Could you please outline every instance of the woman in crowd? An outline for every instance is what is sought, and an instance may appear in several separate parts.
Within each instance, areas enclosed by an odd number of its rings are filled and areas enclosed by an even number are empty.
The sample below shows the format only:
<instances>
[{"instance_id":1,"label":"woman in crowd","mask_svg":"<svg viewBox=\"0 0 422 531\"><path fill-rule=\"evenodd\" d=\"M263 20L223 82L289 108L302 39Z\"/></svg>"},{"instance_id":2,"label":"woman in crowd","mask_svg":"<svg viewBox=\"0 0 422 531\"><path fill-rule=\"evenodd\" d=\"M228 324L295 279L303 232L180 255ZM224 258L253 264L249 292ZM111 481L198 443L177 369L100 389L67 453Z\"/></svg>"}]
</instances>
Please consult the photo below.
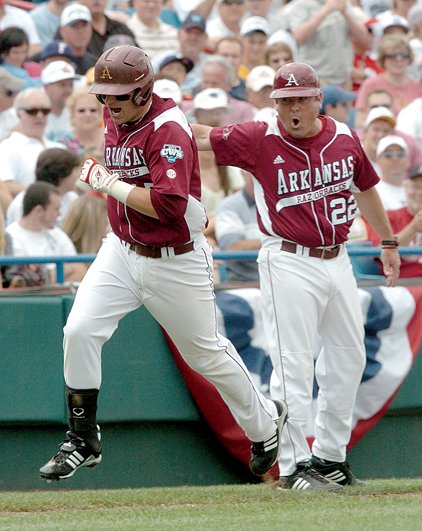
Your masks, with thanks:
<instances>
[{"instance_id":1,"label":"woman in crowd","mask_svg":"<svg viewBox=\"0 0 422 531\"><path fill-rule=\"evenodd\" d=\"M67 105L70 111L72 127L72 134L60 138L59 141L63 144L72 152L77 154L81 154L83 158L93 157L101 161L103 154L104 131L102 119L102 110L101 105L94 95L88 93L88 89L84 87L75 90L67 101Z\"/></svg>"}]
</instances>

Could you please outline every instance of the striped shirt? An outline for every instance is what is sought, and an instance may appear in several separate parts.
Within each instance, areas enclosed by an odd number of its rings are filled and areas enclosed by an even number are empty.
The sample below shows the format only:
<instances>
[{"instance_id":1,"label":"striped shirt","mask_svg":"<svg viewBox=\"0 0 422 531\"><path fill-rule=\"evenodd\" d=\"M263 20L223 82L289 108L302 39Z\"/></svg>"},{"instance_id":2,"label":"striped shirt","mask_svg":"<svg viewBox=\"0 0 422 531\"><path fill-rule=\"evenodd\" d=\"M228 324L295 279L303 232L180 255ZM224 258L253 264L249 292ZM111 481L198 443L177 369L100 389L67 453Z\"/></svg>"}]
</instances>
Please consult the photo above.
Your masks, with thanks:
<instances>
[{"instance_id":1,"label":"striped shirt","mask_svg":"<svg viewBox=\"0 0 422 531\"><path fill-rule=\"evenodd\" d=\"M158 28L151 28L145 25L138 17L135 12L127 22L127 26L134 34L137 45L152 59L159 54L170 50L175 53L179 50L179 42L177 36L177 29L159 20L158 23Z\"/></svg>"}]
</instances>

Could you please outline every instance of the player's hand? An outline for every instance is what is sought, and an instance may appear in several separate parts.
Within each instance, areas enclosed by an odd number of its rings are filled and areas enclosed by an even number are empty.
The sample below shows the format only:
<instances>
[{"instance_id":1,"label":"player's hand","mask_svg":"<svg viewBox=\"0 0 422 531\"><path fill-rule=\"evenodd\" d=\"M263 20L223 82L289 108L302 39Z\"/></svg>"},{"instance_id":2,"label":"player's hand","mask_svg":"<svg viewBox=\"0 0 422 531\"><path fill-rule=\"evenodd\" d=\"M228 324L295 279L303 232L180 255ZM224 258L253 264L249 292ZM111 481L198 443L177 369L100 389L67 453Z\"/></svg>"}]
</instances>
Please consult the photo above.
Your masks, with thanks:
<instances>
[{"instance_id":1,"label":"player's hand","mask_svg":"<svg viewBox=\"0 0 422 531\"><path fill-rule=\"evenodd\" d=\"M386 278L386 283L387 287L392 287L395 285L400 273L400 264L401 262L398 250L394 248L395 249L382 249L380 257L381 261L383 265L383 271Z\"/></svg>"},{"instance_id":2,"label":"player's hand","mask_svg":"<svg viewBox=\"0 0 422 531\"><path fill-rule=\"evenodd\" d=\"M108 194L111 194L111 189L114 183L119 179L119 175L116 173L112 173L106 168L93 158L88 158L83 164L80 175L80 180L88 185L95 190Z\"/></svg>"}]
</instances>

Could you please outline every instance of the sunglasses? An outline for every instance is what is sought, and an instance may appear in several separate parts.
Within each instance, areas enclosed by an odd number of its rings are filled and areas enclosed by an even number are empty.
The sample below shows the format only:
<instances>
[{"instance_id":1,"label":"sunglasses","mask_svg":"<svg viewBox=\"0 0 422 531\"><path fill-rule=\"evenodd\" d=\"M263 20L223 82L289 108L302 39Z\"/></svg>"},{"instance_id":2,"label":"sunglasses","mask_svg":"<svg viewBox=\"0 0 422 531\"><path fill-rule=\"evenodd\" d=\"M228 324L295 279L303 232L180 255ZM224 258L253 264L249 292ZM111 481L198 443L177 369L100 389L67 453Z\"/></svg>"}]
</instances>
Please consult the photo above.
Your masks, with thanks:
<instances>
[{"instance_id":1,"label":"sunglasses","mask_svg":"<svg viewBox=\"0 0 422 531\"><path fill-rule=\"evenodd\" d=\"M387 151L389 152L384 152L383 156L388 159L390 159L394 157L403 158L407 155L406 154L404 151Z\"/></svg>"},{"instance_id":2,"label":"sunglasses","mask_svg":"<svg viewBox=\"0 0 422 531\"><path fill-rule=\"evenodd\" d=\"M77 109L77 113L81 114L88 113L96 113L100 110L97 108L79 108L81 109Z\"/></svg>"},{"instance_id":3,"label":"sunglasses","mask_svg":"<svg viewBox=\"0 0 422 531\"><path fill-rule=\"evenodd\" d=\"M389 59L408 59L410 58L410 54L407 52L398 52L396 53L388 54L387 53L385 57Z\"/></svg>"},{"instance_id":4,"label":"sunglasses","mask_svg":"<svg viewBox=\"0 0 422 531\"><path fill-rule=\"evenodd\" d=\"M4 94L8 97L16 96L17 92L10 90L6 90Z\"/></svg>"},{"instance_id":5,"label":"sunglasses","mask_svg":"<svg viewBox=\"0 0 422 531\"><path fill-rule=\"evenodd\" d=\"M45 108L32 108L28 109L21 109L29 115L31 116L35 116L40 112L45 116L49 115L49 114L51 111L51 109Z\"/></svg>"},{"instance_id":6,"label":"sunglasses","mask_svg":"<svg viewBox=\"0 0 422 531\"><path fill-rule=\"evenodd\" d=\"M243 5L245 3L244 0L223 0L222 4L223 3L227 5Z\"/></svg>"},{"instance_id":7,"label":"sunglasses","mask_svg":"<svg viewBox=\"0 0 422 531\"><path fill-rule=\"evenodd\" d=\"M132 98L133 94L131 93L127 94L119 95L114 95L114 98L118 101L128 101ZM108 95L105 95L101 94L97 96L99 101L104 104Z\"/></svg>"}]
</instances>

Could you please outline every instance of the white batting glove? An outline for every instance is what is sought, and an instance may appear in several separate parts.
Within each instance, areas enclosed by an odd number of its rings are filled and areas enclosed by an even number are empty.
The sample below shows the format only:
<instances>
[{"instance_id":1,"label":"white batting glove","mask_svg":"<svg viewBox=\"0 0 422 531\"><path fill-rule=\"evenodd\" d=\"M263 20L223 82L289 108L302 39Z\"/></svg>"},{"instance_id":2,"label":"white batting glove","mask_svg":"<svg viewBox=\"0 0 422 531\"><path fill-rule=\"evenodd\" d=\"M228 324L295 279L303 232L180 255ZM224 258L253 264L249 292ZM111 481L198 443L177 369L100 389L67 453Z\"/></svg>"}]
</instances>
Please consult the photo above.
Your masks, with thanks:
<instances>
[{"instance_id":1,"label":"white batting glove","mask_svg":"<svg viewBox=\"0 0 422 531\"><path fill-rule=\"evenodd\" d=\"M126 204L127 196L134 187L127 183L121 182L117 173L112 173L106 168L93 158L88 158L83 164L80 175L80 181L85 183L95 190L105 193L114 197L120 201Z\"/></svg>"}]
</instances>

